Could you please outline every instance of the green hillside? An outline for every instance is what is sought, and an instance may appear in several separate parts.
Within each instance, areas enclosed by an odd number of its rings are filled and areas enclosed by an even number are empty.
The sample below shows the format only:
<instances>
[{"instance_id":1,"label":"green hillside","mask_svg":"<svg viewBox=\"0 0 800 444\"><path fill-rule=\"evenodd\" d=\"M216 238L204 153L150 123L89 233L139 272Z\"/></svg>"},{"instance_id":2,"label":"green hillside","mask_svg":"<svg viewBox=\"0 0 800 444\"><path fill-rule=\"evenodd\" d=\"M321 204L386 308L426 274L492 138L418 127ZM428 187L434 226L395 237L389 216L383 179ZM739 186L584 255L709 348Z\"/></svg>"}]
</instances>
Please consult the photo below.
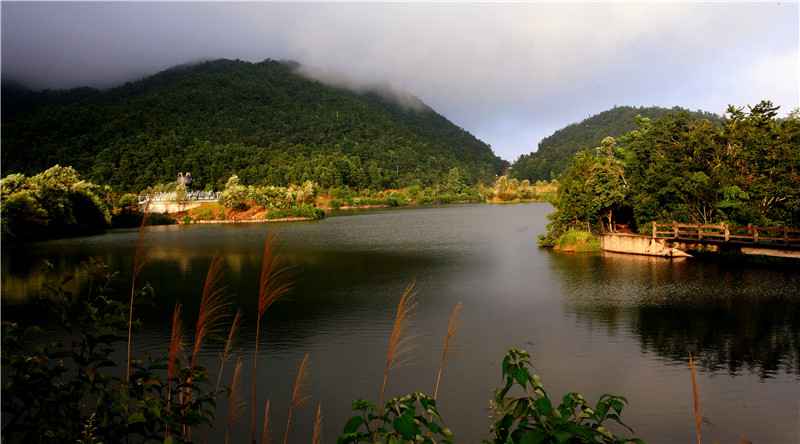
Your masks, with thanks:
<instances>
[{"instance_id":1,"label":"green hillside","mask_svg":"<svg viewBox=\"0 0 800 444\"><path fill-rule=\"evenodd\" d=\"M4 84L2 98L2 175L13 173L35 174L56 164L71 165L87 180L134 193L156 183L171 181L181 172L191 171L196 187L222 187L229 176L237 174L243 183L258 185L284 185L312 180L324 187L345 186L376 189L440 183L456 167L462 182L490 184L508 163L493 154L490 147L403 91L404 99L413 98L418 106L410 109L402 100L392 100L393 92L377 89L359 93L326 85L295 73L296 64L268 60L258 63L218 60L191 66L177 67L105 92L83 87L67 91L28 92L17 85Z\"/></svg>"},{"instance_id":2,"label":"green hillside","mask_svg":"<svg viewBox=\"0 0 800 444\"><path fill-rule=\"evenodd\" d=\"M537 151L519 157L512 167L511 176L520 180L536 181L557 178L566 172L572 164L572 160L575 154L584 150L601 146L602 140L608 136L617 138L638 128L635 119L637 115L655 120L669 114L688 110L677 107L670 109L658 107L639 107L621 106L602 112L577 123L573 123L545 138L539 143ZM716 124L720 123L721 118L714 114L698 111L690 113L695 117L707 119Z\"/></svg>"}]
</instances>

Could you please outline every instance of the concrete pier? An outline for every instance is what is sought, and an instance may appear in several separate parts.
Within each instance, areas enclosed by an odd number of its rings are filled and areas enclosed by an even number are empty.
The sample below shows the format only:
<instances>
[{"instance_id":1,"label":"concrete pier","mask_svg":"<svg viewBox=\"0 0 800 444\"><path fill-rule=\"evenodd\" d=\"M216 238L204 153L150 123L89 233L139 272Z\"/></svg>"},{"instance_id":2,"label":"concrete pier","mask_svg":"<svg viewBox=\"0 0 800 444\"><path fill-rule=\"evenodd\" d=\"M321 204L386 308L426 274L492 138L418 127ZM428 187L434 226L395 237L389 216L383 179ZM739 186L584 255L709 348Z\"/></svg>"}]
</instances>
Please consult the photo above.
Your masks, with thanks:
<instances>
[{"instance_id":1,"label":"concrete pier","mask_svg":"<svg viewBox=\"0 0 800 444\"><path fill-rule=\"evenodd\" d=\"M669 245L666 239L632 234L620 233L608 233L600 235L601 248L606 251L621 253L666 257L689 257L690 255L680 250Z\"/></svg>"}]
</instances>

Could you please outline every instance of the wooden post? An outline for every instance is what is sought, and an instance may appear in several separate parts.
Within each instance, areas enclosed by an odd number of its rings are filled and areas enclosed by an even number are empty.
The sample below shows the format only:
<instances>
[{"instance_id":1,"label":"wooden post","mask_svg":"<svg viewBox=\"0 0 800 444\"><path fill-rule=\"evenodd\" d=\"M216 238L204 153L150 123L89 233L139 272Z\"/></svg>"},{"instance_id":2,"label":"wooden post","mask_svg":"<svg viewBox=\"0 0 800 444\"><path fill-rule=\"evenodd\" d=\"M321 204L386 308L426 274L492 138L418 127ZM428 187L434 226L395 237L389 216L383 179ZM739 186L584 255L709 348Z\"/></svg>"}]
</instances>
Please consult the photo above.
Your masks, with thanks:
<instances>
[{"instance_id":1,"label":"wooden post","mask_svg":"<svg viewBox=\"0 0 800 444\"><path fill-rule=\"evenodd\" d=\"M723 223L722 225L724 234L724 241L727 242L729 241L730 237L729 226L727 223Z\"/></svg>"},{"instance_id":2,"label":"wooden post","mask_svg":"<svg viewBox=\"0 0 800 444\"><path fill-rule=\"evenodd\" d=\"M784 227L784 241L786 246L789 246L790 242L789 241L789 229L788 227Z\"/></svg>"},{"instance_id":3,"label":"wooden post","mask_svg":"<svg viewBox=\"0 0 800 444\"><path fill-rule=\"evenodd\" d=\"M678 229L677 222L675 221L672 222L673 228L673 234L674 238L678 239Z\"/></svg>"},{"instance_id":4,"label":"wooden post","mask_svg":"<svg viewBox=\"0 0 800 444\"><path fill-rule=\"evenodd\" d=\"M702 240L703 236L702 229L702 224L698 223L697 228L697 232L698 240Z\"/></svg>"},{"instance_id":5,"label":"wooden post","mask_svg":"<svg viewBox=\"0 0 800 444\"><path fill-rule=\"evenodd\" d=\"M753 241L754 243L758 243L758 226L752 226L753 234ZM750 224L749 225L750 227Z\"/></svg>"},{"instance_id":6,"label":"wooden post","mask_svg":"<svg viewBox=\"0 0 800 444\"><path fill-rule=\"evenodd\" d=\"M654 238L654 240L657 236L657 225L655 221L653 221L652 224L652 238Z\"/></svg>"}]
</instances>

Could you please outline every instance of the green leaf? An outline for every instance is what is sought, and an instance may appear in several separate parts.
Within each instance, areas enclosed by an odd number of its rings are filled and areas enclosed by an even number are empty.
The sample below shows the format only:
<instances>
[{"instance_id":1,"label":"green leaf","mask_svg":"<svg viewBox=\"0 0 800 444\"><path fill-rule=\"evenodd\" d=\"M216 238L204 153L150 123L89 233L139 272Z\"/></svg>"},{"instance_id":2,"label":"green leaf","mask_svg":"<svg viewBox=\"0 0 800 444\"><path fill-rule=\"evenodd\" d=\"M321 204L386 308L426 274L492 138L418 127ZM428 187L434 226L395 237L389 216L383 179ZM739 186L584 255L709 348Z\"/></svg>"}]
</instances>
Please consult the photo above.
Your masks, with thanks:
<instances>
[{"instance_id":1,"label":"green leaf","mask_svg":"<svg viewBox=\"0 0 800 444\"><path fill-rule=\"evenodd\" d=\"M450 429L442 427L439 431L439 432L445 439L449 441L453 441L454 440L454 436Z\"/></svg>"},{"instance_id":2,"label":"green leaf","mask_svg":"<svg viewBox=\"0 0 800 444\"><path fill-rule=\"evenodd\" d=\"M356 432L360 428L363 423L364 425L364 419L360 416L357 415L350 418L345 425L342 434L348 434Z\"/></svg>"},{"instance_id":3,"label":"green leaf","mask_svg":"<svg viewBox=\"0 0 800 444\"><path fill-rule=\"evenodd\" d=\"M130 415L126 421L126 424L130 424L143 422L147 422L147 420L142 412L135 412Z\"/></svg>"},{"instance_id":4,"label":"green leaf","mask_svg":"<svg viewBox=\"0 0 800 444\"><path fill-rule=\"evenodd\" d=\"M27 338L33 335L37 334L44 333L43 329L37 326L33 325L33 326L28 327L23 334L23 338Z\"/></svg>"},{"instance_id":5,"label":"green leaf","mask_svg":"<svg viewBox=\"0 0 800 444\"><path fill-rule=\"evenodd\" d=\"M545 434L533 431L523 433L517 442L517 444L539 444L543 442L548 436Z\"/></svg>"},{"instance_id":6,"label":"green leaf","mask_svg":"<svg viewBox=\"0 0 800 444\"><path fill-rule=\"evenodd\" d=\"M549 398L545 397L535 399L535 403L537 407L542 413L547 414L552 410L552 404Z\"/></svg>"},{"instance_id":7,"label":"green leaf","mask_svg":"<svg viewBox=\"0 0 800 444\"><path fill-rule=\"evenodd\" d=\"M405 439L411 440L414 436L414 418L413 413L409 411L409 412L403 415L396 418L393 422L393 426L395 430Z\"/></svg>"},{"instance_id":8,"label":"green leaf","mask_svg":"<svg viewBox=\"0 0 800 444\"><path fill-rule=\"evenodd\" d=\"M602 402L598 402L595 409L596 414L601 418L604 418L608 412L609 408L610 408L609 404Z\"/></svg>"},{"instance_id":9,"label":"green leaf","mask_svg":"<svg viewBox=\"0 0 800 444\"><path fill-rule=\"evenodd\" d=\"M524 387L529 379L530 375L528 370L526 367L522 367L514 371L514 378L518 383Z\"/></svg>"}]
</instances>

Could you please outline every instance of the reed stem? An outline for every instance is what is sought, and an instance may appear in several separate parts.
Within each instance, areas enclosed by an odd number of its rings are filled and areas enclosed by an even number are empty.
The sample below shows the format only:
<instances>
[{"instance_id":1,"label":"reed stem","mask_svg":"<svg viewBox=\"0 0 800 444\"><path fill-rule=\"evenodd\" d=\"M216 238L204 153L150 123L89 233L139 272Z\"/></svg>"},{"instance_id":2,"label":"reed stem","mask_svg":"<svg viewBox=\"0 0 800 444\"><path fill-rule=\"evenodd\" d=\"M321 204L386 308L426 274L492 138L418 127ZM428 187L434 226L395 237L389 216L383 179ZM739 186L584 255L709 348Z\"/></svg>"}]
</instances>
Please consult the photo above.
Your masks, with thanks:
<instances>
[{"instance_id":1,"label":"reed stem","mask_svg":"<svg viewBox=\"0 0 800 444\"><path fill-rule=\"evenodd\" d=\"M133 306L136 293L136 281L139 274L144 267L150 260L150 256L143 242L146 227L149 216L149 207L152 195L148 199L143 210L143 215L141 224L139 229L134 257L134 262L129 307L128 330L126 362L126 381L130 382L130 367L131 345L133 318Z\"/></svg>"},{"instance_id":2,"label":"reed stem","mask_svg":"<svg viewBox=\"0 0 800 444\"><path fill-rule=\"evenodd\" d=\"M692 379L693 394L694 404L694 411L696 419L696 423L698 444L701 444L700 430L701 426L701 420L699 410L699 403L698 399L696 377L695 372L695 368L691 352L689 352L689 358L690 368Z\"/></svg>"},{"instance_id":3,"label":"reed stem","mask_svg":"<svg viewBox=\"0 0 800 444\"><path fill-rule=\"evenodd\" d=\"M270 231L267 237L263 256L258 301L256 336L253 378L253 388L251 412L251 441L255 442L255 414L259 340L261 319L269 306L289 292L293 284L289 279L289 268L279 266L280 255L275 252L274 246L277 236L274 231Z\"/></svg>"},{"instance_id":4,"label":"reed stem","mask_svg":"<svg viewBox=\"0 0 800 444\"><path fill-rule=\"evenodd\" d=\"M308 362L310 357L310 353L307 353L304 357L300 367L294 389L287 422L284 441L284 444L288 443L288 436L291 419L294 409L305 403L310 397L310 396L304 393L305 383L309 373L308 366Z\"/></svg>"}]
</instances>

